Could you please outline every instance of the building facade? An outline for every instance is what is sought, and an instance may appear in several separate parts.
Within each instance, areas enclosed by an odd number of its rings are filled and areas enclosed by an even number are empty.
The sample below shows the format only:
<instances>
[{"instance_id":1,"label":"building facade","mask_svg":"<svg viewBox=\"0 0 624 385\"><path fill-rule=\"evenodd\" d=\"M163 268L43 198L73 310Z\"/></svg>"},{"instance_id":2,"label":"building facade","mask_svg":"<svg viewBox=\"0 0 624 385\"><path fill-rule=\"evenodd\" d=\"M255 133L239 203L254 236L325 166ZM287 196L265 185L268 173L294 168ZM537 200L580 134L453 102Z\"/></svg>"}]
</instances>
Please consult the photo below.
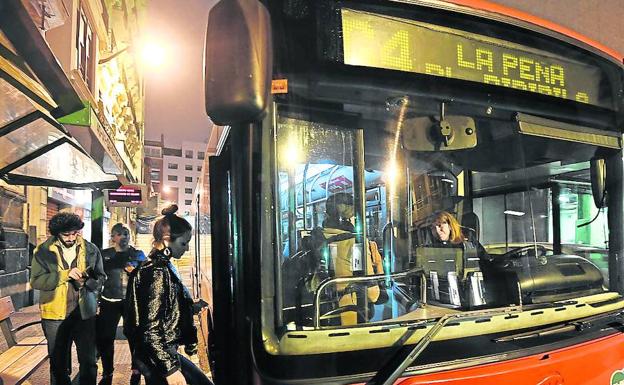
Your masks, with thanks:
<instances>
[{"instance_id":1,"label":"building facade","mask_svg":"<svg viewBox=\"0 0 624 385\"><path fill-rule=\"evenodd\" d=\"M142 0L1 0L0 5L0 147L11 150L11 156L0 159L0 296L11 295L17 307L37 301L28 285L28 273L34 247L48 237L47 224L50 217L62 210L76 212L85 222L83 236L101 246L107 246L108 225L118 221L132 224L133 214L128 208L104 208L101 190L129 183L139 183L143 180L144 90L140 61L128 48L137 44L145 7Z\"/></svg>"},{"instance_id":2,"label":"building facade","mask_svg":"<svg viewBox=\"0 0 624 385\"><path fill-rule=\"evenodd\" d=\"M147 186L150 196L160 193L163 182L162 178L163 172L163 159L164 135L161 135L160 141L149 140L145 140L144 145L144 180Z\"/></svg>"},{"instance_id":3,"label":"building facade","mask_svg":"<svg viewBox=\"0 0 624 385\"><path fill-rule=\"evenodd\" d=\"M163 157L162 161L163 167L161 193L161 198L163 204L174 203L178 205L180 214L187 216L191 215L193 204L193 198L195 189L202 171L202 166L203 162L206 157L206 142L183 141L180 148L163 147Z\"/></svg>"}]
</instances>

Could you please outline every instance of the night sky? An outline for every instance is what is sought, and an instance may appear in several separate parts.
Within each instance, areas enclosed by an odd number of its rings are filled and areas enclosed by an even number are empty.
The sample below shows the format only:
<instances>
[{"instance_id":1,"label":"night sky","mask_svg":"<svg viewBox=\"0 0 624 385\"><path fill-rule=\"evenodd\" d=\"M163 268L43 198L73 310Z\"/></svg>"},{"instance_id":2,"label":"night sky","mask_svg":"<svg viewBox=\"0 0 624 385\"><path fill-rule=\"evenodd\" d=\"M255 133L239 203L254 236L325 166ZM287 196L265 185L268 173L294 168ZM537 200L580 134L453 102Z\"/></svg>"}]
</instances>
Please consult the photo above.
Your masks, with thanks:
<instances>
[{"instance_id":1,"label":"night sky","mask_svg":"<svg viewBox=\"0 0 624 385\"><path fill-rule=\"evenodd\" d=\"M149 140L159 140L161 132L165 134L165 143L169 146L178 146L184 140L204 141L208 139L212 124L206 114L204 106L203 73L203 49L208 13L215 0L149 0L145 27L147 36L160 41L167 53L165 62L161 68L146 68L145 73L145 92L146 96L145 117L145 137Z\"/></svg>"}]
</instances>

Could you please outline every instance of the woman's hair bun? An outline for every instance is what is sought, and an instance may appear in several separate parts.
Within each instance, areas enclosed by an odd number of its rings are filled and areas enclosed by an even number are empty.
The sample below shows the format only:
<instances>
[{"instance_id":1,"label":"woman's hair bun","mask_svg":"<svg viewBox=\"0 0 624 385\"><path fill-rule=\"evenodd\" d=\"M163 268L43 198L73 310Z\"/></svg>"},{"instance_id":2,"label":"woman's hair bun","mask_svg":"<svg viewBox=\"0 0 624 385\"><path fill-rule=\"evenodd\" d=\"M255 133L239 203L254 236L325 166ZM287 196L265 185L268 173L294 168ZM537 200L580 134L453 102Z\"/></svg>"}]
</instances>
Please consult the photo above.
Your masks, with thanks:
<instances>
[{"instance_id":1,"label":"woman's hair bun","mask_svg":"<svg viewBox=\"0 0 624 385\"><path fill-rule=\"evenodd\" d=\"M169 215L173 215L177 212L178 208L179 207L175 204L172 204L167 207L166 207L161 211L162 215L166 215L165 216Z\"/></svg>"}]
</instances>

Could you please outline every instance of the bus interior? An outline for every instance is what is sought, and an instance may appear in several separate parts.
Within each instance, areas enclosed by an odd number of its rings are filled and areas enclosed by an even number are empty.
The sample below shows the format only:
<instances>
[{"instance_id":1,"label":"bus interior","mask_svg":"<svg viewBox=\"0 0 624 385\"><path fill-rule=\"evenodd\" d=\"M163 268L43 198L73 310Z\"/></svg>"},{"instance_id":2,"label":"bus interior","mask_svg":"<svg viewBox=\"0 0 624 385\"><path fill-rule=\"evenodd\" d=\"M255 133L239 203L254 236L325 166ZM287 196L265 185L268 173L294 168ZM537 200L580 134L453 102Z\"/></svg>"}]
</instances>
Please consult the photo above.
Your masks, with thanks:
<instances>
[{"instance_id":1,"label":"bus interior","mask_svg":"<svg viewBox=\"0 0 624 385\"><path fill-rule=\"evenodd\" d=\"M509 111L484 110L467 104L425 101L416 97L400 96L324 108L276 103L277 116L274 136L278 233L277 249L281 294L279 319L284 330L294 330L428 319L463 311L518 305L530 306L594 295L608 290L608 225L604 191L592 186L591 179L605 170L596 158L608 156L618 144L615 132L597 131L580 139L570 140L572 134L586 128ZM338 232L351 233L351 238L334 241L327 205L338 194L352 200L353 215ZM460 224L462 242L453 246L436 244L432 224L439 213L448 211ZM371 243L378 249L384 268L372 270Z\"/></svg>"}]
</instances>

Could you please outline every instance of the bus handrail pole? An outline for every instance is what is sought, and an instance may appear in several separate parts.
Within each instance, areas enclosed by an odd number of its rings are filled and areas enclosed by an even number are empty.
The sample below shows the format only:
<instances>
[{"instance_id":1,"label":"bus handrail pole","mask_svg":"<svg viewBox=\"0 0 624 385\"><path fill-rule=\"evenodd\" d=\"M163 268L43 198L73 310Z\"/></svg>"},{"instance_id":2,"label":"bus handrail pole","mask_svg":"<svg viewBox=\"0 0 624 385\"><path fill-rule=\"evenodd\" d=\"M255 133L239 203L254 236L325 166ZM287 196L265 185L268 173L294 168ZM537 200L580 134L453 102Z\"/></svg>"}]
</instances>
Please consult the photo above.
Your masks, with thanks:
<instances>
[{"instance_id":1,"label":"bus handrail pole","mask_svg":"<svg viewBox=\"0 0 624 385\"><path fill-rule=\"evenodd\" d=\"M403 278L412 275L417 275L421 277L421 296L423 303L426 303L426 277L423 268L418 268L416 269L412 269L408 271L390 274L388 275L384 274L356 277L346 277L328 278L321 282L314 294L314 328L316 329L320 328L320 296L324 289L331 284L351 283L358 282L364 282L371 281Z\"/></svg>"},{"instance_id":2,"label":"bus handrail pole","mask_svg":"<svg viewBox=\"0 0 624 385\"><path fill-rule=\"evenodd\" d=\"M302 200L303 222L303 229L306 230L307 228L307 204L306 195L307 175L310 163L306 162L304 169L302 183ZM296 228L296 223L295 226Z\"/></svg>"}]
</instances>

